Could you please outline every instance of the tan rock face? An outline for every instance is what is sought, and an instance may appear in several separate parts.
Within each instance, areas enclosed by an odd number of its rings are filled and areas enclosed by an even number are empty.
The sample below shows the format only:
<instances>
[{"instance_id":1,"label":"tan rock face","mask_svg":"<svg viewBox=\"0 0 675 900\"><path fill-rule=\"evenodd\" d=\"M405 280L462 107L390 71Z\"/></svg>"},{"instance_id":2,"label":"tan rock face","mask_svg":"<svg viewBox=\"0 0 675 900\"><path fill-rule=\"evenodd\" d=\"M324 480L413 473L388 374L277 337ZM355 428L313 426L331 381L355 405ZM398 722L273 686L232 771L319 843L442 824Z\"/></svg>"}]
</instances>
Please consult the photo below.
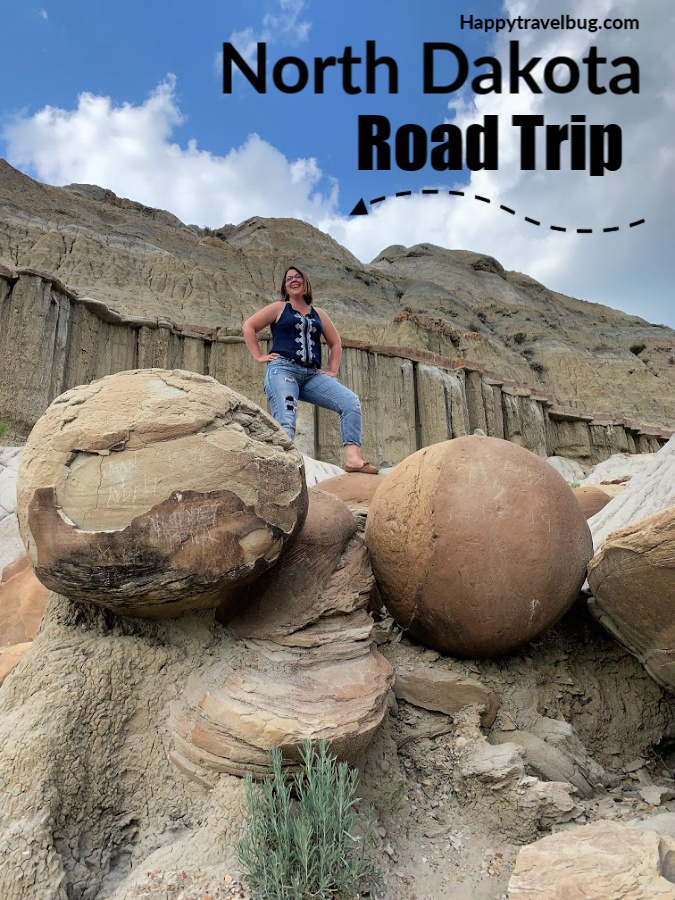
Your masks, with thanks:
<instances>
[{"instance_id":1,"label":"tan rock face","mask_svg":"<svg viewBox=\"0 0 675 900\"><path fill-rule=\"evenodd\" d=\"M672 837L615 823L603 821L548 836L520 850L509 886L509 897L513 900L559 900L563 898L582 898L591 900L675 900L675 885L673 881L671 860L675 851L675 841Z\"/></svg>"},{"instance_id":2,"label":"tan rock face","mask_svg":"<svg viewBox=\"0 0 675 900\"><path fill-rule=\"evenodd\" d=\"M221 591L254 578L276 561L286 541L293 536L303 522L308 502L301 457L278 425L252 402L208 377L180 371L142 370L123 372L70 391L57 398L36 425L25 448L19 473L17 510L21 532L36 573L44 585L70 598L99 603L117 612L138 615L173 615L188 608L215 605Z\"/></svg>"},{"instance_id":3,"label":"tan rock face","mask_svg":"<svg viewBox=\"0 0 675 900\"><path fill-rule=\"evenodd\" d=\"M312 489L307 519L296 540L270 574L252 584L244 611L233 615L229 606L220 607L219 616L241 640L235 655L190 678L182 697L172 705L171 726L175 741L174 762L187 773L204 777L215 772L264 776L269 772L269 750L281 748L285 766L298 766L300 745L305 738L327 738L332 752L351 763L366 746L386 713L386 698L394 676L390 664L370 645L371 619L365 612L373 580L367 553L348 508L337 498Z\"/></svg>"},{"instance_id":4,"label":"tan rock face","mask_svg":"<svg viewBox=\"0 0 675 900\"><path fill-rule=\"evenodd\" d=\"M468 705L476 705L482 708L481 723L485 728L493 725L500 703L498 696L477 679L463 678L450 672L440 669L425 668L412 671L397 672L394 688L395 696L408 702L425 709L442 712L451 716Z\"/></svg>"},{"instance_id":5,"label":"tan rock face","mask_svg":"<svg viewBox=\"0 0 675 900\"><path fill-rule=\"evenodd\" d=\"M578 502L586 520L589 519L605 507L609 503L611 498L609 494L602 489L594 485L586 485L573 489L574 495Z\"/></svg>"},{"instance_id":6,"label":"tan rock face","mask_svg":"<svg viewBox=\"0 0 675 900\"><path fill-rule=\"evenodd\" d=\"M512 443L492 438L469 436L427 447L400 463L372 499L365 536L372 558L374 572L385 603L397 622L421 641L447 654L463 656L494 656L532 640L559 619L574 601L584 580L591 549L590 533L577 503L566 484L545 461Z\"/></svg>"},{"instance_id":7,"label":"tan rock face","mask_svg":"<svg viewBox=\"0 0 675 900\"><path fill-rule=\"evenodd\" d=\"M0 583L0 649L32 640L37 632L50 592L35 576L29 559L24 553L16 562L4 569Z\"/></svg>"},{"instance_id":8,"label":"tan rock face","mask_svg":"<svg viewBox=\"0 0 675 900\"><path fill-rule=\"evenodd\" d=\"M357 529L354 519L343 502L315 487L310 492L308 514L298 536L271 575L249 587L245 604L222 603L217 617L241 638L262 639L285 642L287 637L323 618L348 615L362 608L373 584L373 578L363 542L354 542L351 552L340 566L342 555Z\"/></svg>"},{"instance_id":9,"label":"tan rock face","mask_svg":"<svg viewBox=\"0 0 675 900\"><path fill-rule=\"evenodd\" d=\"M671 691L675 691L675 505L611 533L604 543L602 549L591 561L589 568L589 583L595 599L589 604L592 614L639 659L654 678Z\"/></svg>"},{"instance_id":10,"label":"tan rock face","mask_svg":"<svg viewBox=\"0 0 675 900\"><path fill-rule=\"evenodd\" d=\"M9 674L24 657L32 647L32 641L27 641L9 647L5 649L0 649L0 684L1 686Z\"/></svg>"}]
</instances>

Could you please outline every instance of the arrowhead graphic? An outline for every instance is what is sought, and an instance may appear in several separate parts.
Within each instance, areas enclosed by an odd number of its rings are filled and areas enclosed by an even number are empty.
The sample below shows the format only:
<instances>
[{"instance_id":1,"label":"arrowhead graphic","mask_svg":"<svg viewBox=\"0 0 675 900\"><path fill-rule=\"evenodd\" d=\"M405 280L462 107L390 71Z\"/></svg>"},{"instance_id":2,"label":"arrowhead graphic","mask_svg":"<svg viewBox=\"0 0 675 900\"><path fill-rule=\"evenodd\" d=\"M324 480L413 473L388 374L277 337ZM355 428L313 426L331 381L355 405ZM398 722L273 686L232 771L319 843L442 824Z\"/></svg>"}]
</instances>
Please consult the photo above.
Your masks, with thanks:
<instances>
[{"instance_id":1,"label":"arrowhead graphic","mask_svg":"<svg viewBox=\"0 0 675 900\"><path fill-rule=\"evenodd\" d=\"M367 215L368 213L363 199L360 199L359 201L353 209L350 214L351 216L358 215Z\"/></svg>"}]
</instances>

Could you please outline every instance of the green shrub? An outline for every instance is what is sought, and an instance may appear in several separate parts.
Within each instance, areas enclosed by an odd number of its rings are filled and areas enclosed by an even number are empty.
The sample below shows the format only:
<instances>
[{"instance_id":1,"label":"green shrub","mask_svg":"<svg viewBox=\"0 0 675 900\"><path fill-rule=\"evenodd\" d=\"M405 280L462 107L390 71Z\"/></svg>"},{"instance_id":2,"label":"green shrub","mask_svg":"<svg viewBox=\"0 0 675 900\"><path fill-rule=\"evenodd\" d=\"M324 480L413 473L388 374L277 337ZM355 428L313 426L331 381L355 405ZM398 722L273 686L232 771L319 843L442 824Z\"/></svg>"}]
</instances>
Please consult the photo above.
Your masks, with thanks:
<instances>
[{"instance_id":1,"label":"green shrub","mask_svg":"<svg viewBox=\"0 0 675 900\"><path fill-rule=\"evenodd\" d=\"M632 354L638 355L644 351L647 345L641 342L639 342L631 345L629 349Z\"/></svg>"},{"instance_id":2,"label":"green shrub","mask_svg":"<svg viewBox=\"0 0 675 900\"><path fill-rule=\"evenodd\" d=\"M539 373L543 372L545 368L544 364L541 361L534 359L529 360L529 365L531 369Z\"/></svg>"},{"instance_id":3,"label":"green shrub","mask_svg":"<svg viewBox=\"0 0 675 900\"><path fill-rule=\"evenodd\" d=\"M480 324L476 321L475 320L470 323L469 330L472 332L479 332L480 330Z\"/></svg>"},{"instance_id":4,"label":"green shrub","mask_svg":"<svg viewBox=\"0 0 675 900\"><path fill-rule=\"evenodd\" d=\"M513 336L513 341L517 344L522 344L527 338L526 332L518 331Z\"/></svg>"},{"instance_id":5,"label":"green shrub","mask_svg":"<svg viewBox=\"0 0 675 900\"><path fill-rule=\"evenodd\" d=\"M314 747L308 739L302 749L303 769L288 780L282 770L280 750L271 753L272 775L259 786L254 785L251 775L247 775L246 788L248 811L246 831L237 848L239 858L247 873L253 900L354 900L365 890L379 886L380 877L367 853L372 831L369 827L363 836L357 836L356 791L358 773L328 754L325 740Z\"/></svg>"},{"instance_id":6,"label":"green shrub","mask_svg":"<svg viewBox=\"0 0 675 900\"><path fill-rule=\"evenodd\" d=\"M0 439L2 439L7 431L8 430L8 426L5 422L0 422Z\"/></svg>"}]
</instances>

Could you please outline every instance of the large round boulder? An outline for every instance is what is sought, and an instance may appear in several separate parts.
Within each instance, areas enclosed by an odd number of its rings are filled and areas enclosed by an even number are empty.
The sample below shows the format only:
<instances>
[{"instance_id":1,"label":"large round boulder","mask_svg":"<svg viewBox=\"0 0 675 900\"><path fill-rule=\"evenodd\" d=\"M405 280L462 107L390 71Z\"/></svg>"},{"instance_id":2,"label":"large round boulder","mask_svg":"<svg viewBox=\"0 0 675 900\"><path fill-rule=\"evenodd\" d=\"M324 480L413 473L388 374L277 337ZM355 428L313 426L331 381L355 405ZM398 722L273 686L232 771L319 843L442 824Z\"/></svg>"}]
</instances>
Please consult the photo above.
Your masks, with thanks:
<instances>
[{"instance_id":1,"label":"large round boulder","mask_svg":"<svg viewBox=\"0 0 675 900\"><path fill-rule=\"evenodd\" d=\"M72 599L94 602L120 613L136 615L173 615L188 609L216 605L231 587L250 581L276 562L286 541L303 525L308 503L302 458L278 424L255 404L211 378L187 372L156 370L125 371L67 392L56 399L35 426L25 448L19 472L17 513L22 536L39 580L49 588Z\"/></svg>"},{"instance_id":2,"label":"large round boulder","mask_svg":"<svg viewBox=\"0 0 675 900\"><path fill-rule=\"evenodd\" d=\"M573 489L573 493L583 513L586 520L588 520L602 510L612 499L608 493L598 486L593 484L579 486Z\"/></svg>"},{"instance_id":3,"label":"large round boulder","mask_svg":"<svg viewBox=\"0 0 675 900\"><path fill-rule=\"evenodd\" d=\"M450 655L472 657L495 656L532 640L557 621L573 603L583 583L592 549L591 537L582 512L569 487L547 462L513 443L490 437L468 436L426 447L404 460L389 475L371 501L365 538L371 554L374 572L385 604L398 623L422 642Z\"/></svg>"},{"instance_id":4,"label":"large round boulder","mask_svg":"<svg viewBox=\"0 0 675 900\"><path fill-rule=\"evenodd\" d=\"M352 510L367 510L376 490L385 479L387 475L371 475L359 473L347 473L322 481L319 486L320 490L338 497Z\"/></svg>"}]
</instances>

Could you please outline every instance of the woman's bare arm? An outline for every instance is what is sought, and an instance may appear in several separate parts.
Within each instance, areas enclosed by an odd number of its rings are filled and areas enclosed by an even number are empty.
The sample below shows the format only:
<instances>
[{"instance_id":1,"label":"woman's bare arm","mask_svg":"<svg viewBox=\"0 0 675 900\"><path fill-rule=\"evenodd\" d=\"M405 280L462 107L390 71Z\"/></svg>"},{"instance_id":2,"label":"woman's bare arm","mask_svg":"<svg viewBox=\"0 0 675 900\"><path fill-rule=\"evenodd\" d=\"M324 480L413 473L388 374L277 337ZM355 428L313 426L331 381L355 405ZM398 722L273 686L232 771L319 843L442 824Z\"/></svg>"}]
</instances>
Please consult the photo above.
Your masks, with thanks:
<instances>
[{"instance_id":1,"label":"woman's bare arm","mask_svg":"<svg viewBox=\"0 0 675 900\"><path fill-rule=\"evenodd\" d=\"M268 362L274 359L278 358L278 354L262 354L258 342L257 335L261 330L270 325L277 319L284 305L283 301L276 301L273 303L269 304L251 316L243 323L242 330L246 346L255 360L259 362Z\"/></svg>"},{"instance_id":2,"label":"woman's bare arm","mask_svg":"<svg viewBox=\"0 0 675 900\"><path fill-rule=\"evenodd\" d=\"M342 352L342 346L339 334L335 326L326 312L319 308L315 309L320 318L322 325L323 336L330 350L328 368L321 371L335 378L338 372L340 364Z\"/></svg>"}]
</instances>

